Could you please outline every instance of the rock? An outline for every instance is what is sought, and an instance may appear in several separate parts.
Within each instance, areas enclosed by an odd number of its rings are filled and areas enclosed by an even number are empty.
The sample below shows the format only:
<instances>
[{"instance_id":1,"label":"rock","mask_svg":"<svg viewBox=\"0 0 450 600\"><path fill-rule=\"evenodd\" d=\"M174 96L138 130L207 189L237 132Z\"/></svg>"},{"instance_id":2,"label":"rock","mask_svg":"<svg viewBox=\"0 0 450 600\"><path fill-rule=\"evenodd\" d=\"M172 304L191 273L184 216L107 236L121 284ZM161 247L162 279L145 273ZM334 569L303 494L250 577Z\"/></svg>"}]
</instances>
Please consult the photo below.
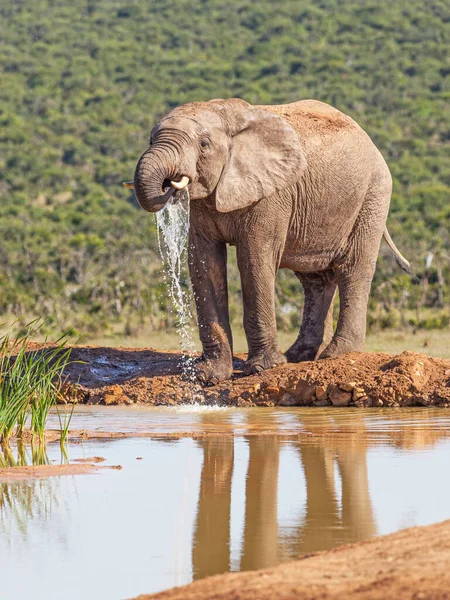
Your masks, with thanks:
<instances>
[{"instance_id":1,"label":"rock","mask_svg":"<svg viewBox=\"0 0 450 600\"><path fill-rule=\"evenodd\" d=\"M315 390L316 386L304 380L299 380L295 390L295 395L302 404L309 404L314 401L315 395Z\"/></svg>"},{"instance_id":2,"label":"rock","mask_svg":"<svg viewBox=\"0 0 450 600\"><path fill-rule=\"evenodd\" d=\"M418 389L422 388L426 383L428 379L421 368L415 370L411 375L412 382L414 386Z\"/></svg>"},{"instance_id":3,"label":"rock","mask_svg":"<svg viewBox=\"0 0 450 600\"><path fill-rule=\"evenodd\" d=\"M354 406L357 407L368 407L370 404L369 398L367 396L363 396L354 401Z\"/></svg>"},{"instance_id":4,"label":"rock","mask_svg":"<svg viewBox=\"0 0 450 600\"><path fill-rule=\"evenodd\" d=\"M327 397L326 397L322 399L317 399L313 400L313 405L316 407L323 407L328 406L329 402Z\"/></svg>"},{"instance_id":5,"label":"rock","mask_svg":"<svg viewBox=\"0 0 450 600\"><path fill-rule=\"evenodd\" d=\"M316 386L315 389L315 394L317 401L320 401L327 400L328 396L326 388L323 386Z\"/></svg>"},{"instance_id":6,"label":"rock","mask_svg":"<svg viewBox=\"0 0 450 600\"><path fill-rule=\"evenodd\" d=\"M384 406L383 400L380 398L371 398L370 402L370 406L375 407L380 407Z\"/></svg>"},{"instance_id":7,"label":"rock","mask_svg":"<svg viewBox=\"0 0 450 600\"><path fill-rule=\"evenodd\" d=\"M361 398L367 395L364 389L360 387L354 387L352 394L352 397L354 401L356 401Z\"/></svg>"},{"instance_id":8,"label":"rock","mask_svg":"<svg viewBox=\"0 0 450 600\"><path fill-rule=\"evenodd\" d=\"M278 403L279 406L294 406L298 404L298 402L296 398L290 394L288 393L284 393Z\"/></svg>"},{"instance_id":9,"label":"rock","mask_svg":"<svg viewBox=\"0 0 450 600\"><path fill-rule=\"evenodd\" d=\"M331 401L334 406L348 406L352 398L352 393L343 391L336 385L330 384L328 388L328 395Z\"/></svg>"},{"instance_id":10,"label":"rock","mask_svg":"<svg viewBox=\"0 0 450 600\"><path fill-rule=\"evenodd\" d=\"M271 407L275 405L275 403L274 398L266 394L262 395L264 396L256 396L254 400L254 405L259 406Z\"/></svg>"},{"instance_id":11,"label":"rock","mask_svg":"<svg viewBox=\"0 0 450 600\"><path fill-rule=\"evenodd\" d=\"M395 397L391 395L387 398L383 398L382 400L384 405L391 407L395 405L396 403Z\"/></svg>"},{"instance_id":12,"label":"rock","mask_svg":"<svg viewBox=\"0 0 450 600\"><path fill-rule=\"evenodd\" d=\"M103 398L103 401L105 405L115 405L119 404L119 398L112 394L106 393Z\"/></svg>"},{"instance_id":13,"label":"rock","mask_svg":"<svg viewBox=\"0 0 450 600\"><path fill-rule=\"evenodd\" d=\"M279 388L275 386L267 386L264 390L267 394L271 395L275 395L279 393Z\"/></svg>"},{"instance_id":14,"label":"rock","mask_svg":"<svg viewBox=\"0 0 450 600\"><path fill-rule=\"evenodd\" d=\"M298 376L292 377L293 376L289 377L286 383L285 390L291 394L295 393L295 390L299 380Z\"/></svg>"},{"instance_id":15,"label":"rock","mask_svg":"<svg viewBox=\"0 0 450 600\"><path fill-rule=\"evenodd\" d=\"M347 383L345 382L339 382L338 385L339 389L340 389L346 392L352 392L355 386L356 386L356 382Z\"/></svg>"},{"instance_id":16,"label":"rock","mask_svg":"<svg viewBox=\"0 0 450 600\"><path fill-rule=\"evenodd\" d=\"M432 401L428 396L424 396L422 397L416 397L415 399L417 404L423 406L429 406L432 402Z\"/></svg>"},{"instance_id":17,"label":"rock","mask_svg":"<svg viewBox=\"0 0 450 600\"><path fill-rule=\"evenodd\" d=\"M260 393L261 388L261 384L257 382L257 384L251 386L244 392L246 397L251 397L256 395ZM279 389L270 387L272 388L268 388L272 390ZM267 391L267 388L264 390Z\"/></svg>"},{"instance_id":18,"label":"rock","mask_svg":"<svg viewBox=\"0 0 450 600\"><path fill-rule=\"evenodd\" d=\"M251 400L242 398L243 397L239 396L236 403L238 407L248 407L252 406L252 404Z\"/></svg>"},{"instance_id":19,"label":"rock","mask_svg":"<svg viewBox=\"0 0 450 600\"><path fill-rule=\"evenodd\" d=\"M104 404L109 405L116 405L121 403L124 395L121 386L114 386L106 389L104 393L103 400Z\"/></svg>"}]
</instances>

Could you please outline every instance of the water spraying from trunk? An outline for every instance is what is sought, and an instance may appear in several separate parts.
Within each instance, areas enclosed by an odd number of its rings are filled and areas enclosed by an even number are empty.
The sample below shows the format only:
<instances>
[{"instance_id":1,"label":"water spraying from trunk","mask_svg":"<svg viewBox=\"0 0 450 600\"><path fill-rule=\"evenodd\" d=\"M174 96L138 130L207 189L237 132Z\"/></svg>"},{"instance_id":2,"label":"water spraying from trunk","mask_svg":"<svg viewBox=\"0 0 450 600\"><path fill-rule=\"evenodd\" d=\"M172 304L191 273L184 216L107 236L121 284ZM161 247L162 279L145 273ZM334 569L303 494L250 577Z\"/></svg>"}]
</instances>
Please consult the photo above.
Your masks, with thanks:
<instances>
[{"instance_id":1,"label":"water spraying from trunk","mask_svg":"<svg viewBox=\"0 0 450 600\"><path fill-rule=\"evenodd\" d=\"M189 380L194 381L194 347L193 330L191 324L192 317L190 293L182 288L182 274L183 268L186 264L186 254L189 226L189 193L186 189L181 192L182 196L178 199L171 198L161 210L156 214L159 250L165 265L165 271L169 281L169 293L173 307L177 316L177 324L180 334L180 345L183 356L181 363L183 373Z\"/></svg>"}]
</instances>

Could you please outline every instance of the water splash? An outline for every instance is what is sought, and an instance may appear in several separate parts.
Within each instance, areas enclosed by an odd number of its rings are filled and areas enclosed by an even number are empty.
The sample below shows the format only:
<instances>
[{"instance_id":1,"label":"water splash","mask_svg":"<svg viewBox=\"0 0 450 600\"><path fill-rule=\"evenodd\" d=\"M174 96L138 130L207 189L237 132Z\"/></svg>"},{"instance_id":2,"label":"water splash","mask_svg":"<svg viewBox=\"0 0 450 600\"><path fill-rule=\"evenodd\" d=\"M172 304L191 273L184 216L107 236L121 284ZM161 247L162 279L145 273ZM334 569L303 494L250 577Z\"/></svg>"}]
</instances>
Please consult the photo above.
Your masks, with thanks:
<instances>
[{"instance_id":1,"label":"water splash","mask_svg":"<svg viewBox=\"0 0 450 600\"><path fill-rule=\"evenodd\" d=\"M169 293L177 318L177 327L180 333L180 347L182 354L181 368L183 373L189 380L194 381L194 353L195 349L193 335L190 291L182 287L182 272L186 264L187 244L189 228L189 206L190 202L189 193L186 188L176 199L171 198L166 204L163 209L156 213L159 250L164 263L169 286Z\"/></svg>"}]
</instances>

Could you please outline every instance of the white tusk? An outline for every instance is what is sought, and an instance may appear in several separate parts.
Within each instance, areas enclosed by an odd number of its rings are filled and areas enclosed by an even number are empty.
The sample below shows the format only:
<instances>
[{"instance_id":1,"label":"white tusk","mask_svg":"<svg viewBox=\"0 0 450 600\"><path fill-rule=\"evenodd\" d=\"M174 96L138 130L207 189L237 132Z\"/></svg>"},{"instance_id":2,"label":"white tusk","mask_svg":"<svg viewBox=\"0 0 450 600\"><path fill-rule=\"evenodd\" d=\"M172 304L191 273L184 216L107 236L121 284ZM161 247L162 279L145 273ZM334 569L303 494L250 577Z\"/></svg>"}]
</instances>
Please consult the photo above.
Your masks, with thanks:
<instances>
[{"instance_id":1,"label":"white tusk","mask_svg":"<svg viewBox=\"0 0 450 600\"><path fill-rule=\"evenodd\" d=\"M177 190L181 190L185 188L189 183L189 179L187 176L183 176L181 180L178 182L174 181L170 181L171 186L175 187Z\"/></svg>"},{"instance_id":2,"label":"white tusk","mask_svg":"<svg viewBox=\"0 0 450 600\"><path fill-rule=\"evenodd\" d=\"M123 186L129 189L133 189L134 191L134 182L123 182Z\"/></svg>"}]
</instances>

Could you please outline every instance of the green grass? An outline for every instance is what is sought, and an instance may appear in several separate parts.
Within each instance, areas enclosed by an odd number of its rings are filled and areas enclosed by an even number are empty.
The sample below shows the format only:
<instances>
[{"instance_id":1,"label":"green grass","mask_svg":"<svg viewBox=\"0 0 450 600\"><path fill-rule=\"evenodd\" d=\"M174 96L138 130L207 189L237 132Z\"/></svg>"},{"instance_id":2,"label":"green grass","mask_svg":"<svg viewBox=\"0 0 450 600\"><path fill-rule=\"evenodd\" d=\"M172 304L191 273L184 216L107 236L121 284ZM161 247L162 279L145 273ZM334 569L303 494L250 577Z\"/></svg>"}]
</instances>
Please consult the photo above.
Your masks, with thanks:
<instances>
[{"instance_id":1,"label":"green grass","mask_svg":"<svg viewBox=\"0 0 450 600\"><path fill-rule=\"evenodd\" d=\"M155 217L140 210L133 195L121 182L132 178L138 157L147 147L150 129L169 109L186 102L237 96L255 104L278 104L314 97L347 112L367 131L387 161L395 183L388 226L396 244L414 266L420 285L401 272L386 244L382 244L369 312L380 326L399 327L394 311L414 310L419 302L431 310L426 326L450 307L450 51L450 3L446 0L371 0L281 0L154 0L148 3L137 0L5 0L0 3L0 237L0 313L27 316L48 315L46 332L62 332L72 327L93 339L108 330L136 331L143 323L154 331L173 327L175 321L163 276L156 235ZM288 272L279 274L280 303L288 325L298 325L298 317L288 312L291 304L301 304L300 283ZM239 311L242 298L234 253L230 251L229 271L231 313ZM377 305L385 306L390 314L378 314Z\"/></svg>"},{"instance_id":2,"label":"green grass","mask_svg":"<svg viewBox=\"0 0 450 600\"><path fill-rule=\"evenodd\" d=\"M42 322L35 321L26 327L24 334L13 340L8 332L0 338L0 440L3 444L7 444L13 436L21 437L30 416L30 428L33 438L37 438L40 442L44 441L46 423L50 410L57 402L64 370L70 358L71 349L66 347L68 336L64 335L51 346L40 349L27 349L41 326ZM67 437L68 422L67 418L63 428Z\"/></svg>"},{"instance_id":3,"label":"green grass","mask_svg":"<svg viewBox=\"0 0 450 600\"><path fill-rule=\"evenodd\" d=\"M374 334L367 336L366 350L378 352L386 352L396 354L406 350L423 353L431 356L450 359L450 329L443 330L417 331L416 333L408 332L387 330Z\"/></svg>"}]
</instances>

